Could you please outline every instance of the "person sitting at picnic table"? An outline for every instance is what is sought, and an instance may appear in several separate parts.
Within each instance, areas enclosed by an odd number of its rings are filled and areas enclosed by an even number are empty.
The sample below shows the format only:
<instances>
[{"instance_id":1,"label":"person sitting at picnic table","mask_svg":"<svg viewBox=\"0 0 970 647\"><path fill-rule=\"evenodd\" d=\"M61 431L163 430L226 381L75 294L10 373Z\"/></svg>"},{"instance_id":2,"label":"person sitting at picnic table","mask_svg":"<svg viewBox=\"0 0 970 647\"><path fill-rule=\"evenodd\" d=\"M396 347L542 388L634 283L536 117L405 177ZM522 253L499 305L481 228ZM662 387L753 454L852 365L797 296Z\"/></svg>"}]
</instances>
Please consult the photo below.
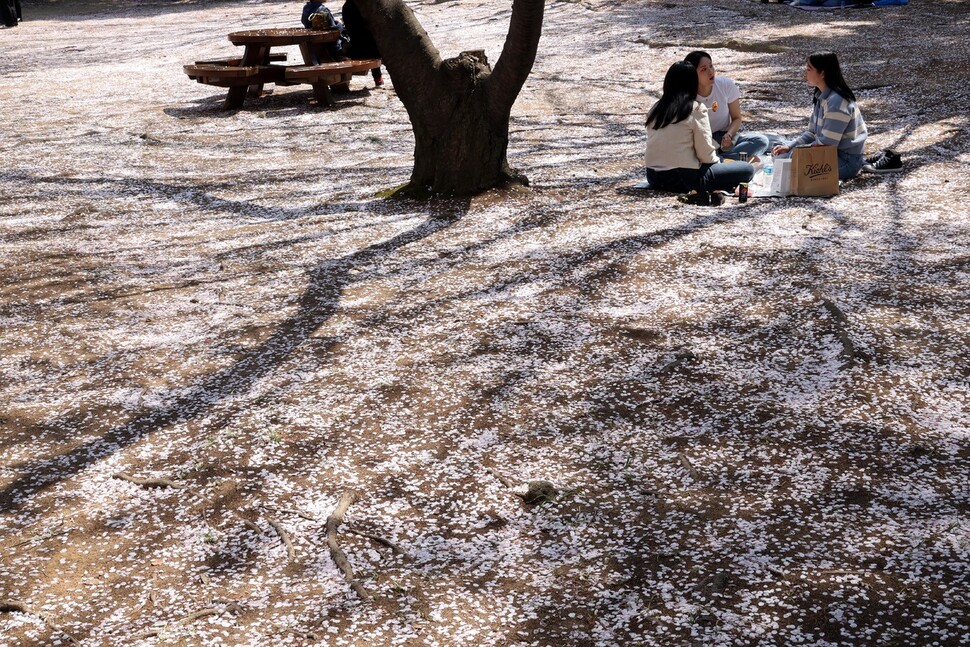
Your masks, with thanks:
<instances>
[{"instance_id":1,"label":"person sitting at picnic table","mask_svg":"<svg viewBox=\"0 0 970 647\"><path fill-rule=\"evenodd\" d=\"M355 0L346 0L342 8L341 15L350 39L348 54L352 59L377 59L382 58L372 34L358 8ZM375 85L379 87L383 85L382 67L378 66L371 70Z\"/></svg>"},{"instance_id":2,"label":"person sitting at picnic table","mask_svg":"<svg viewBox=\"0 0 970 647\"><path fill-rule=\"evenodd\" d=\"M689 53L684 60L696 67L698 79L698 89L697 100L707 108L714 142L719 149L721 159L739 159L741 153L746 153L753 163L769 149L769 139L764 135L753 133L746 134L741 133L742 119L740 104L740 88L731 78L716 74L711 55L704 51L697 50Z\"/></svg>"},{"instance_id":3,"label":"person sitting at picnic table","mask_svg":"<svg viewBox=\"0 0 970 647\"><path fill-rule=\"evenodd\" d=\"M807 83L815 88L813 95L813 109L807 130L794 139L774 146L771 154L775 156L790 156L792 147L808 145L837 145L840 180L849 179L859 174L865 162L863 151L867 136L866 125L856 102L856 98L843 76L837 55L833 52L825 51L811 54L808 58L804 77Z\"/></svg>"},{"instance_id":4,"label":"person sitting at picnic table","mask_svg":"<svg viewBox=\"0 0 970 647\"><path fill-rule=\"evenodd\" d=\"M336 29L341 32L341 37L327 45L328 54L335 60L346 59L345 46L347 42L344 25L335 18L332 13L322 2L311 0L303 6L301 21L304 27L308 29L329 30Z\"/></svg>"},{"instance_id":5,"label":"person sitting at picnic table","mask_svg":"<svg viewBox=\"0 0 970 647\"><path fill-rule=\"evenodd\" d=\"M749 182L754 174L754 167L746 162L721 162L717 156L709 121L707 108L697 100L698 76L696 69L692 64L682 61L672 65L665 75L661 97L652 107L646 119L647 133L646 160L647 178L652 188L677 192L696 192L710 200L710 192L721 190L733 191L740 183Z\"/></svg>"}]
</instances>

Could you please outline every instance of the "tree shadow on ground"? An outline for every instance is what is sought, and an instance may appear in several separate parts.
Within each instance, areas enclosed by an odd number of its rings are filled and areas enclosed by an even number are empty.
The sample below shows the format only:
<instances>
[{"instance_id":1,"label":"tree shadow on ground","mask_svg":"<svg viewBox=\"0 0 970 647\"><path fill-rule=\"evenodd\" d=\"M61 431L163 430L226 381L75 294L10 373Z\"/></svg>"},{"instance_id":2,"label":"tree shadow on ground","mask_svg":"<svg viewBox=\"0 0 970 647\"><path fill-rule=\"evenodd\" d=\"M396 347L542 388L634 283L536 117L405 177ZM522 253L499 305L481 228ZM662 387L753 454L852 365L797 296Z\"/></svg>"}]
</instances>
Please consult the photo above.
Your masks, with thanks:
<instances>
[{"instance_id":1,"label":"tree shadow on ground","mask_svg":"<svg viewBox=\"0 0 970 647\"><path fill-rule=\"evenodd\" d=\"M335 313L339 306L341 293L360 279L355 276L357 268L376 264L390 254L445 229L466 214L469 200L450 200L440 205L440 214L405 232L342 257L321 262L307 271L307 287L298 300L297 312L279 323L269 337L255 348L246 350L244 357L233 365L205 377L159 408L144 408L136 413L131 420L59 456L39 459L13 467L25 473L0 490L0 510L14 510L26 498L43 488L71 476L161 428L197 417L221 400L246 391L256 382L270 373ZM411 205L395 207L403 212ZM83 429L76 430L83 436Z\"/></svg>"},{"instance_id":2,"label":"tree shadow on ground","mask_svg":"<svg viewBox=\"0 0 970 647\"><path fill-rule=\"evenodd\" d=\"M75 474L162 428L199 417L217 403L233 395L246 392L254 383L268 375L299 347L338 310L342 291L370 275L357 270L377 264L388 255L445 229L467 212L470 200L444 202L442 216L430 218L417 227L348 255L320 263L307 271L308 285L299 299L297 312L276 325L271 335L255 348L243 350L244 356L231 366L203 378L158 408L142 408L127 422L117 426L100 436L59 455L41 458L13 467L24 474L0 490L0 509L15 510L29 496ZM614 264L628 256L713 225L733 219L751 217L752 213L735 212L731 214L712 212L693 219L682 226L609 242L565 257L550 272L559 273L562 263L578 267L590 267L603 263ZM449 296L448 300L475 298L536 280L532 271L522 271L499 285L473 289ZM462 254L446 259L446 264L453 265L495 241L487 240L462 250ZM79 436L83 436L83 413L76 423ZM526 227L539 226L543 220L539 217ZM421 305L424 310L433 306L433 302ZM231 212L240 205L224 206ZM333 345L335 340L325 340L326 345ZM145 183L136 181L140 190Z\"/></svg>"},{"instance_id":3,"label":"tree shadow on ground","mask_svg":"<svg viewBox=\"0 0 970 647\"><path fill-rule=\"evenodd\" d=\"M200 117L213 118L223 118L232 117L241 112L261 112L265 118L289 118L308 113L338 113L344 110L359 108L372 93L372 89L366 87L344 92L332 92L333 105L325 105L318 103L313 98L312 90L306 89L280 91L273 89L259 97L247 97L244 106L240 108L225 108L226 93L223 92L191 101L191 105L163 109L163 113L170 117L180 119Z\"/></svg>"}]
</instances>

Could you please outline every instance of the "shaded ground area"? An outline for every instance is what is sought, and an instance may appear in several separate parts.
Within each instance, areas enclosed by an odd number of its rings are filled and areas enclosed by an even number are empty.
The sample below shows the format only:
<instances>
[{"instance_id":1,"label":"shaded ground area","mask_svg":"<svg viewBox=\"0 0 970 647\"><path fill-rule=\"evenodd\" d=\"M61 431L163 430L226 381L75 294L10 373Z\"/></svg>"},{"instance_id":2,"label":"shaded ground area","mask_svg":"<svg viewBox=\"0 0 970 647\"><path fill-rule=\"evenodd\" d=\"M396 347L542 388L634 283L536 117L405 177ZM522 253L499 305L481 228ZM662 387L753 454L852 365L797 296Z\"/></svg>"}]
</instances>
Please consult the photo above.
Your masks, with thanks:
<instances>
[{"instance_id":1,"label":"shaded ground area","mask_svg":"<svg viewBox=\"0 0 970 647\"><path fill-rule=\"evenodd\" d=\"M1 33L0 106L11 129L0 143L0 639L4 644L653 645L963 645L970 630L970 447L968 162L966 4L937 0L891 9L812 13L750 1L551 3L535 70L513 111L511 162L532 178L533 189L430 204L384 201L378 194L408 180L413 142L406 114L390 88L359 79L333 110L311 106L309 89L285 87L239 111L222 111L220 90L187 81L181 64L235 53L224 35L234 29L297 25L300 2L105 2L65 17L66 2L24 3L25 23ZM810 93L800 79L806 53L826 47L839 51L869 123L872 150L892 145L904 154L903 174L855 179L834 199L755 200L712 210L629 189L641 177L642 121L667 66L700 45L743 87L750 129L791 133L805 125ZM465 0L412 6L445 56L481 47L496 61L507 25L509 7ZM358 492L335 535L370 601L361 601L332 560L325 522L345 493ZM557 486L556 500L526 504L520 487L541 479Z\"/></svg>"}]
</instances>

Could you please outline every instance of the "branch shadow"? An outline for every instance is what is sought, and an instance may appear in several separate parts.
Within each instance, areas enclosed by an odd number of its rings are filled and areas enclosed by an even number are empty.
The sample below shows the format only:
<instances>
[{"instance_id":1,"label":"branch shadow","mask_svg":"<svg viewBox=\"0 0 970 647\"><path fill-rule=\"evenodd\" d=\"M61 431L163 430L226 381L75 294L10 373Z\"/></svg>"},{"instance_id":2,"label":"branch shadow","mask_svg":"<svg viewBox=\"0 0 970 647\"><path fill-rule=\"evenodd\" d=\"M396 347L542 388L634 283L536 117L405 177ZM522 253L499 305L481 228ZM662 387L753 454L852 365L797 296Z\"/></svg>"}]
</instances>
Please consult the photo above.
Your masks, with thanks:
<instances>
[{"instance_id":1,"label":"branch shadow","mask_svg":"<svg viewBox=\"0 0 970 647\"><path fill-rule=\"evenodd\" d=\"M464 216L470 201L453 200L441 205L443 216L429 218L416 227L391 238L342 257L321 262L307 271L308 286L298 300L298 310L279 324L268 338L233 365L208 376L159 408L142 408L126 423L109 430L101 436L54 457L40 458L17 467L25 473L0 490L0 511L15 510L25 498L52 484L69 477L161 428L192 419L204 413L211 405L247 390L255 382L269 374L337 311L341 292L361 279L356 274L356 268L371 265L399 250L443 230Z\"/></svg>"}]
</instances>

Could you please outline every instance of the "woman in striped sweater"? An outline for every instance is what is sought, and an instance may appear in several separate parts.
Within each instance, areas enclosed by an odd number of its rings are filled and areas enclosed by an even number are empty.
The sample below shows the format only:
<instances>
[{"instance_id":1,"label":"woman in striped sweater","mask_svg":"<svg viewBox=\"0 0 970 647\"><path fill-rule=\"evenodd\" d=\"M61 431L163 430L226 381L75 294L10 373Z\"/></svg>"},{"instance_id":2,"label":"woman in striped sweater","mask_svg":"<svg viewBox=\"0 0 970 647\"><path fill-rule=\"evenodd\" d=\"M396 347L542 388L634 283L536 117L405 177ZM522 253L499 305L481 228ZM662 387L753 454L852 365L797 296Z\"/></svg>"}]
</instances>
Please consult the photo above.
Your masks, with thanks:
<instances>
[{"instance_id":1,"label":"woman in striped sweater","mask_svg":"<svg viewBox=\"0 0 970 647\"><path fill-rule=\"evenodd\" d=\"M838 146L839 180L857 176L864 165L863 149L867 136L867 129L853 93L844 79L836 54L832 52L818 52L809 56L805 73L807 83L815 87L813 99L814 106L807 130L793 140L776 146L771 151L773 156L788 156L793 147L817 144Z\"/></svg>"}]
</instances>

